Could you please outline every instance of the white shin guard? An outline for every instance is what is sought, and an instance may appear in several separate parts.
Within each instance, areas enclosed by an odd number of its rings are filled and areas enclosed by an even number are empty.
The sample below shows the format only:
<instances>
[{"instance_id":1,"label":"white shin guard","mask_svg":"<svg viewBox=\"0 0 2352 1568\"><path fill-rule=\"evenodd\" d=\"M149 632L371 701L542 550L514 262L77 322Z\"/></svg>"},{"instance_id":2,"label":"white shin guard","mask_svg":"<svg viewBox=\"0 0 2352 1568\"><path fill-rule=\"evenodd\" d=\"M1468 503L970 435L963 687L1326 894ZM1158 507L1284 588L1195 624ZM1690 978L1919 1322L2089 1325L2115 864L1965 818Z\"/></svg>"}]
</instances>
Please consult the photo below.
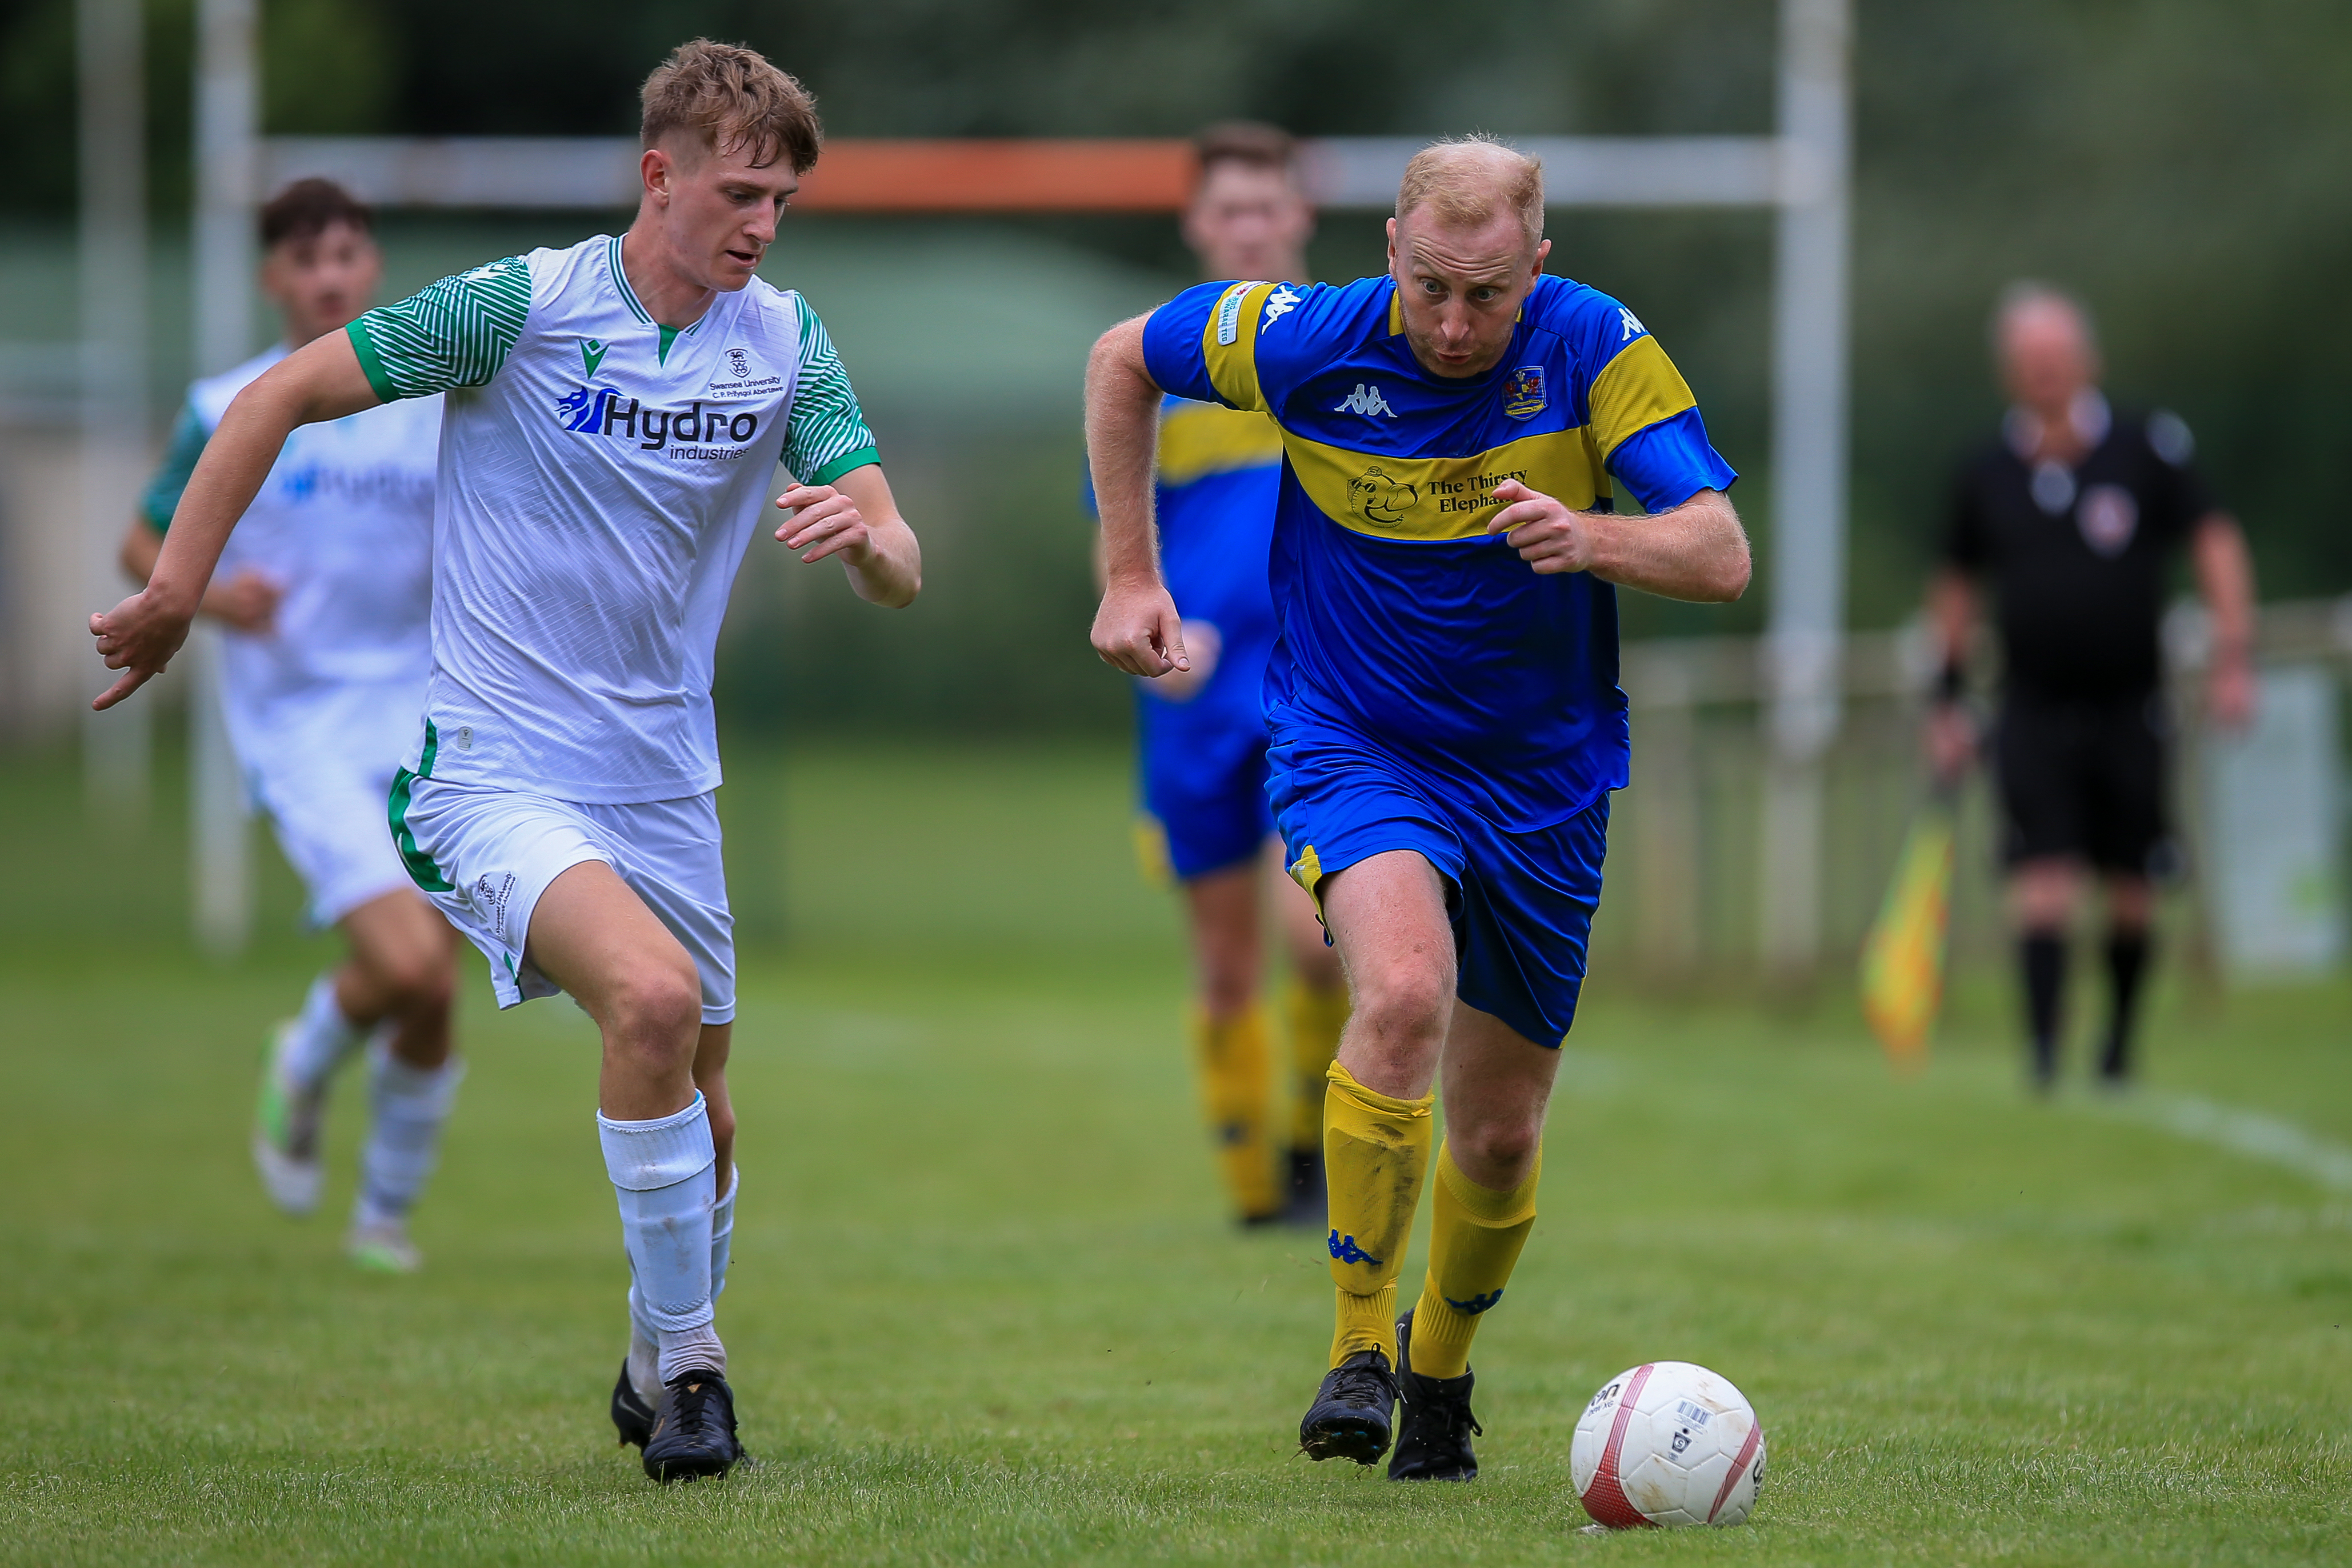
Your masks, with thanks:
<instances>
[{"instance_id":1,"label":"white shin guard","mask_svg":"<svg viewBox=\"0 0 2352 1568\"><path fill-rule=\"evenodd\" d=\"M418 1068L400 1060L380 1041L370 1050L369 1082L372 1121L361 1164L361 1183L354 1220L362 1226L403 1219L416 1201L436 1163L441 1134L464 1071L462 1061L453 1058L438 1068Z\"/></svg>"},{"instance_id":2,"label":"white shin guard","mask_svg":"<svg viewBox=\"0 0 2352 1568\"><path fill-rule=\"evenodd\" d=\"M628 1358L629 1379L639 1396L650 1405L658 1400L661 1391L659 1331L647 1316L635 1282L633 1265L632 1281L626 1297L632 1331ZM733 1173L727 1194L719 1200L712 1210L711 1293L713 1303L725 1288L730 1253L736 1196L740 1185L740 1166ZM724 1374L722 1346L719 1372Z\"/></svg>"},{"instance_id":3,"label":"white shin guard","mask_svg":"<svg viewBox=\"0 0 2352 1568\"><path fill-rule=\"evenodd\" d=\"M698 1091L690 1106L669 1116L644 1121L619 1121L599 1115L600 1138L619 1203L625 1247L634 1277L633 1316L656 1331L661 1381L667 1383L688 1369L702 1368L724 1374L724 1351L712 1326L712 1226L715 1203L715 1154L705 1101Z\"/></svg>"}]
</instances>

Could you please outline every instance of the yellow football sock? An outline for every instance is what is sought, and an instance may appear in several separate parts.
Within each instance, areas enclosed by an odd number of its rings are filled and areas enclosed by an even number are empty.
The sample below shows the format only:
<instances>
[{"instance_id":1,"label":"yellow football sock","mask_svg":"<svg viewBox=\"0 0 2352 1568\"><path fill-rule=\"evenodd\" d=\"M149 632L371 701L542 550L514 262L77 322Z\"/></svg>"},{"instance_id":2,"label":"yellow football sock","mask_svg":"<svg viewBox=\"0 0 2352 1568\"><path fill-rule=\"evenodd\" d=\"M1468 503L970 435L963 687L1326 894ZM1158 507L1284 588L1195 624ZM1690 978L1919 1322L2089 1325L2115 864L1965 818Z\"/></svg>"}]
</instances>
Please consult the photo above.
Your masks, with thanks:
<instances>
[{"instance_id":1,"label":"yellow football sock","mask_svg":"<svg viewBox=\"0 0 2352 1568\"><path fill-rule=\"evenodd\" d=\"M1441 1148L1437 1159L1430 1265L1413 1319L1412 1341L1412 1372L1443 1380L1461 1376L1467 1369L1470 1345L1484 1314L1499 1301L1536 1217L1535 1199L1541 1169L1540 1150L1524 1183L1508 1191L1496 1191L1471 1182L1453 1160L1449 1146Z\"/></svg>"},{"instance_id":2,"label":"yellow football sock","mask_svg":"<svg viewBox=\"0 0 2352 1568\"><path fill-rule=\"evenodd\" d=\"M1328 1196L1330 1271L1337 1289L1337 1323L1329 1364L1334 1367L1360 1351L1380 1349L1393 1365L1397 1352L1394 1330L1395 1286L1426 1171L1433 1137L1433 1093L1416 1100L1397 1099L1366 1089L1336 1060L1328 1068L1323 1135Z\"/></svg>"},{"instance_id":3,"label":"yellow football sock","mask_svg":"<svg viewBox=\"0 0 2352 1568\"><path fill-rule=\"evenodd\" d=\"M1191 1022L1203 1105L1214 1142L1220 1171L1239 1215L1246 1218L1271 1215L1282 1205L1268 1134L1270 1067L1269 1032L1263 1008L1253 1007L1229 1019L1217 1022L1196 1011Z\"/></svg>"},{"instance_id":4,"label":"yellow football sock","mask_svg":"<svg viewBox=\"0 0 2352 1568\"><path fill-rule=\"evenodd\" d=\"M1341 1032L1350 1011L1345 986L1327 990L1307 985L1293 975L1286 984L1285 1008L1296 1081L1293 1101L1290 1142L1294 1150L1316 1150L1321 1147L1327 1070L1335 1057Z\"/></svg>"}]
</instances>

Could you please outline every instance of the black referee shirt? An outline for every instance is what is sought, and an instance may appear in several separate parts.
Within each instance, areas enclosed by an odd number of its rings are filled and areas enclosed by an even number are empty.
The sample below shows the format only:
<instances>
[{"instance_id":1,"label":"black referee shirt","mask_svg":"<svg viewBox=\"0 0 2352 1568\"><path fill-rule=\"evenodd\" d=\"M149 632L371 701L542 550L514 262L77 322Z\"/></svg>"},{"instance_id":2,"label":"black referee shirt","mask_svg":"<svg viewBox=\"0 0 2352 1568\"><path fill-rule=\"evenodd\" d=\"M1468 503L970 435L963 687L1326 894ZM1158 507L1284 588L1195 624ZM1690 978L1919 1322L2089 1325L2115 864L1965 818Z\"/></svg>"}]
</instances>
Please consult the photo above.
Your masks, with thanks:
<instances>
[{"instance_id":1,"label":"black referee shirt","mask_svg":"<svg viewBox=\"0 0 2352 1568\"><path fill-rule=\"evenodd\" d=\"M2145 417L2110 415L2103 400L2084 410L2086 434L2106 426L2077 467L2031 461L2031 437L2012 414L2009 438L1981 452L1961 468L1945 552L1948 563L1990 580L1996 598L2007 684L2015 693L2061 700L2111 700L2153 691L2161 677L2160 618L2171 555L2214 504L2192 466L2190 433L2178 417L2162 411Z\"/></svg>"}]
</instances>

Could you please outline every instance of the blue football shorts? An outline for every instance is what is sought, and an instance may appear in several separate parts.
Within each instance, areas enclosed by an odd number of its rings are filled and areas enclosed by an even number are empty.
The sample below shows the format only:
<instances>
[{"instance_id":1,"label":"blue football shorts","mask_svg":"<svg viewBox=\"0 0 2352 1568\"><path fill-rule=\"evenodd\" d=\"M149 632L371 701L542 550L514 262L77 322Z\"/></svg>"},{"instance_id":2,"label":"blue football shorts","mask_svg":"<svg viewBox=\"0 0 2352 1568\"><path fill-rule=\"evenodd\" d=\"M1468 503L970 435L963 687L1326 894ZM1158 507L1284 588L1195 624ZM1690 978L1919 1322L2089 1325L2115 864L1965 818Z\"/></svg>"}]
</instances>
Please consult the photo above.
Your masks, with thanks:
<instances>
[{"instance_id":1,"label":"blue football shorts","mask_svg":"<svg viewBox=\"0 0 2352 1568\"><path fill-rule=\"evenodd\" d=\"M1559 1047L1572 1025L1586 969L1589 935L1601 889L1609 810L1608 795L1563 822L1527 833L1508 833L1446 798L1430 784L1359 740L1323 732L1306 737L1286 736L1270 749L1272 804L1292 876L1313 895L1321 879L1379 853L1407 849L1423 855L1444 879L1457 954L1457 997L1540 1046Z\"/></svg>"},{"instance_id":2,"label":"blue football shorts","mask_svg":"<svg viewBox=\"0 0 2352 1568\"><path fill-rule=\"evenodd\" d=\"M1262 724L1235 725L1224 731L1148 737L1140 747L1139 765L1143 810L1160 831L1168 868L1180 881L1254 860L1275 828L1266 794L1266 742Z\"/></svg>"}]
</instances>

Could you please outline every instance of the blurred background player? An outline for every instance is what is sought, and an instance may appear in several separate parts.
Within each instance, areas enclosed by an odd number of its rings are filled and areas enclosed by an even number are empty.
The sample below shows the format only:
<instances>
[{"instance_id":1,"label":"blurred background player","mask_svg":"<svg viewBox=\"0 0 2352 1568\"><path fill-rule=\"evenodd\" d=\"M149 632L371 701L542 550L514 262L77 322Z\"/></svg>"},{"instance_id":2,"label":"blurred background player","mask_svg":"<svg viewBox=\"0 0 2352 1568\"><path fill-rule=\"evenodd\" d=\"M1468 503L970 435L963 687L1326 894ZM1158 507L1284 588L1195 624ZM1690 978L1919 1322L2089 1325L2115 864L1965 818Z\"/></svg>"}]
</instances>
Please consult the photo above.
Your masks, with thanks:
<instances>
[{"instance_id":1,"label":"blurred background player","mask_svg":"<svg viewBox=\"0 0 2352 1568\"><path fill-rule=\"evenodd\" d=\"M1282 455L1280 431L1265 415L1169 395L1162 402L1155 490L1163 573L1183 613L1191 670L1137 684L1141 849L1148 874L1177 879L1189 919L1199 986L1189 1025L1206 1116L1230 1198L1244 1225L1288 1218L1319 1227L1323 1217L1321 1127L1324 1079L1348 1013L1345 985L1308 896L1285 875L1267 797L1263 682L1276 628L1266 572ZM1183 220L1183 237L1209 279L1303 279L1314 214L1299 184L1293 140L1276 127L1234 122L1208 128L1197 140L1200 182ZM1293 1066L1286 1166L1278 1173L1271 1142L1282 1099L1271 1072L1268 1021L1261 994L1265 946L1261 912L1270 904L1290 960L1283 1005Z\"/></svg>"},{"instance_id":2,"label":"blurred background player","mask_svg":"<svg viewBox=\"0 0 2352 1568\"><path fill-rule=\"evenodd\" d=\"M1626 784L1629 732L1618 670L1614 583L1696 602L1737 599L1749 578L1748 546L1725 490L1737 476L1709 445L1691 391L1633 312L1599 291L1544 274L1543 187L1536 161L1487 140L1425 147L1408 163L1389 228L1391 271L1337 288L1213 281L1103 335L1089 367L1088 443L1105 521L1109 584L1092 634L1102 658L1145 679L1186 672L1192 661L1151 550L1147 458L1162 389L1268 414L1286 439L1270 577L1281 632L1266 679L1271 795L1294 877L1316 897L1345 964L1353 1006L1326 1092L1328 1250L1337 1318L1325 1375L1298 1431L1306 1455L1372 1463L1389 1449L1400 1395L1405 1413L1388 1474L1394 1480L1474 1478L1471 1341L1501 1298L1534 1221L1547 1102L1579 998L1605 850L1610 793ZM1394 1295L1423 1184L1435 1166L1431 1258L1420 1302L1399 1320ZM1433 1117L1442 1075L1448 1135L1432 1161ZM1648 515L1610 516L1612 484L1630 491Z\"/></svg>"},{"instance_id":3,"label":"blurred background player","mask_svg":"<svg viewBox=\"0 0 2352 1568\"><path fill-rule=\"evenodd\" d=\"M348 1247L361 1265L405 1272L419 1263L405 1219L429 1174L462 1067L451 1057L450 1016L457 934L409 882L386 828L384 799L424 705L428 667L433 504L441 413L438 396L368 410L296 429L241 520L202 608L225 627L224 706L229 737L250 789L307 889L310 920L344 931L349 957L313 983L299 1016L276 1030L264 1067L252 1147L268 1195L289 1215L310 1213L321 1194L320 1124L332 1073L368 1044L371 1123ZM295 350L346 325L372 304L383 273L368 209L330 181L308 178L288 186L260 210L261 288L281 313L284 340L239 366L191 386L163 461L122 544L121 561L138 582L149 579L189 476L233 396Z\"/></svg>"},{"instance_id":4,"label":"blurred background player","mask_svg":"<svg viewBox=\"0 0 2352 1568\"><path fill-rule=\"evenodd\" d=\"M2001 709L1990 748L2005 822L2003 847L2025 994L2032 1082L2044 1090L2055 1081L2068 935L2088 873L2105 884L2110 1006L2097 1074L2111 1088L2128 1081L2136 1008L2151 955L2155 880L2171 854L2165 807L2168 715L2161 686L2160 620L2175 556L2185 544L2212 632L2204 714L2225 728L2244 724L2252 708L2253 581L2242 531L2214 502L2193 466L2190 432L2176 415L2117 413L2099 392L2100 363L2090 318L2077 300L2043 284L2014 284L1997 307L1993 344L2011 405L2000 438L1962 468L1942 564L1929 585L1928 616L1945 663L1927 731L1932 765L1948 777L1965 766L1978 738L1961 699L1982 582L1993 591L2003 654Z\"/></svg>"},{"instance_id":5,"label":"blurred background player","mask_svg":"<svg viewBox=\"0 0 2352 1568\"><path fill-rule=\"evenodd\" d=\"M807 301L757 277L785 206L822 144L813 98L757 52L698 38L676 50L643 84L639 210L626 232L486 263L361 318L275 366L236 398L196 471L147 590L91 624L109 666L127 671L98 705L118 702L170 659L248 491L297 426L463 386L447 408L434 554L433 661L424 713L390 793L390 818L408 875L486 955L501 1006L564 991L596 1020L603 1042L596 1124L631 1268L631 1343L609 1403L615 1428L660 1482L725 1473L742 1457L714 1301L724 1287L739 1184L726 1070L735 1014L735 953L716 795L721 778L711 686L719 622L780 462L799 480L775 501L793 514L775 533L804 563L837 560L859 597L897 608L919 590L919 550L897 509L842 360Z\"/></svg>"}]
</instances>

